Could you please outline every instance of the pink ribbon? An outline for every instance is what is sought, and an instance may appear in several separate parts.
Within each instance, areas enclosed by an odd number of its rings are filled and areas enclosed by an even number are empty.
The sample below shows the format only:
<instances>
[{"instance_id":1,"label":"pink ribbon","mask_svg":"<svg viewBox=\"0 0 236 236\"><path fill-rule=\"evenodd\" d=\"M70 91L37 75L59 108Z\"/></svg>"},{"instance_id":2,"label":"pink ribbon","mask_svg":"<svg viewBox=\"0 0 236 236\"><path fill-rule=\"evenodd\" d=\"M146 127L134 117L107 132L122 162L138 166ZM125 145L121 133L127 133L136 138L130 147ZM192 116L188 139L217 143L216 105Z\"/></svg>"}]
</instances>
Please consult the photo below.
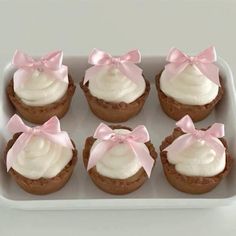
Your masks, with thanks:
<instances>
[{"instance_id":1,"label":"pink ribbon","mask_svg":"<svg viewBox=\"0 0 236 236\"><path fill-rule=\"evenodd\" d=\"M40 69L53 70L57 70L61 68L62 63L63 55L62 51L58 51L52 52L42 57L38 60L34 60L33 58L26 54L17 50L16 50L15 54L14 54L12 62L16 67L26 69Z\"/></svg>"},{"instance_id":2,"label":"pink ribbon","mask_svg":"<svg viewBox=\"0 0 236 236\"><path fill-rule=\"evenodd\" d=\"M197 130L194 125L189 115L186 115L179 121L176 124L182 131L187 134L182 135L172 142L172 144L165 148L164 151L180 152L181 151L190 146L197 140L202 140L206 142L216 153L222 154L225 152L225 148L221 142L217 139L216 141L216 138L222 138L224 135L224 125L219 123L214 123L209 129L205 130Z\"/></svg>"},{"instance_id":3,"label":"pink ribbon","mask_svg":"<svg viewBox=\"0 0 236 236\"><path fill-rule=\"evenodd\" d=\"M104 154L112 148L120 143L126 143L131 149L140 162L146 173L150 177L151 172L154 162L153 158L152 158L146 145L140 147L140 143L144 143L149 141L149 135L147 129L141 125L136 127L131 133L127 134L119 134L115 133L112 129L105 124L101 123L96 130L93 137L101 141L94 147L90 153L90 156L88 164L87 169L88 170L95 166L98 161L104 156Z\"/></svg>"},{"instance_id":4,"label":"pink ribbon","mask_svg":"<svg viewBox=\"0 0 236 236\"><path fill-rule=\"evenodd\" d=\"M83 84L86 84L89 80L93 79L96 74L99 73L100 70L104 68L104 66L108 66L108 68L116 68L124 75L131 80L136 83L141 80L143 79L142 74L142 69L135 65L136 63L140 63L141 61L141 55L139 51L140 50L135 50L131 51L124 55L119 57L113 57L109 54L103 51L97 49L93 49L93 50L89 56L88 61L88 63L94 65L94 66L86 70L85 76Z\"/></svg>"},{"instance_id":5,"label":"pink ribbon","mask_svg":"<svg viewBox=\"0 0 236 236\"><path fill-rule=\"evenodd\" d=\"M12 134L21 132L22 133L17 139L7 154L6 164L7 166L7 171L9 171L12 166L15 159L16 159L18 154L22 151L30 140L33 135L39 136L53 142L65 147L72 149L74 149L73 145L66 131L62 131L61 132L60 123L57 117L55 116L51 118L41 126L39 126L32 128L24 124L22 120L19 116L15 114L9 121L7 125L7 128Z\"/></svg>"},{"instance_id":6,"label":"pink ribbon","mask_svg":"<svg viewBox=\"0 0 236 236\"><path fill-rule=\"evenodd\" d=\"M220 86L219 73L219 69L214 63L217 59L216 52L214 47L210 47L200 53L196 56L191 57L182 52L178 49L174 48L170 50L169 55L168 55L166 60L170 63L165 66L165 69L169 72L170 76L177 75L183 71L188 65L193 65L197 67L201 73L207 77L210 80L219 86Z\"/></svg>"},{"instance_id":7,"label":"pink ribbon","mask_svg":"<svg viewBox=\"0 0 236 236\"><path fill-rule=\"evenodd\" d=\"M68 83L67 71L67 67L63 65L62 64L63 57L63 53L62 51L58 51L52 52L42 57L38 60L33 59L33 58L26 54L20 51L16 50L12 60L12 64L16 66L19 69L23 69L23 72L19 73L16 72L14 78L14 86L18 87L26 78L24 77L27 77L28 73L32 73L36 70L41 71L52 74L56 77L55 78L63 81L67 83Z\"/></svg>"}]
</instances>

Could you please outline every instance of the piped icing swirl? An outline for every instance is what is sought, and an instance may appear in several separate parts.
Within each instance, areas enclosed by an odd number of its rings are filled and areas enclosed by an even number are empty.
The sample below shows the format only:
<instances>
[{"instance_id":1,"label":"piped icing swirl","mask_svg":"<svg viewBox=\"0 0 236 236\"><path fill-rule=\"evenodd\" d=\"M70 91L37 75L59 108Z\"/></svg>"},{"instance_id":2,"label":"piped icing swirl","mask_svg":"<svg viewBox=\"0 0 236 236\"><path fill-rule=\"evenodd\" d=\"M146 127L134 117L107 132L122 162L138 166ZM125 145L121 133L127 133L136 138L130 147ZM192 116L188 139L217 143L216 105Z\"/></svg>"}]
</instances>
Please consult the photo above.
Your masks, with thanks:
<instances>
[{"instance_id":1,"label":"piped icing swirl","mask_svg":"<svg viewBox=\"0 0 236 236\"><path fill-rule=\"evenodd\" d=\"M19 98L21 99L24 104L31 106L42 106L50 104L57 101L63 97L68 89L68 83L64 82L68 80L68 70L67 66L62 65L59 71L54 71L48 72L40 71L36 69L31 69L30 74L28 70L23 69L19 69L15 72L14 77L19 77L20 73L23 78L25 78L23 82L18 87L14 86L14 91ZM56 73L60 73L65 80L58 80L56 77Z\"/></svg>"},{"instance_id":2,"label":"piped icing swirl","mask_svg":"<svg viewBox=\"0 0 236 236\"><path fill-rule=\"evenodd\" d=\"M213 101L216 97L218 93L219 86L210 80L204 75L200 71L196 66L192 65L188 65L182 72L178 74L170 77L167 70L163 71L160 78L160 88L166 95L183 104L192 105L204 105L209 103Z\"/></svg>"},{"instance_id":3,"label":"piped icing swirl","mask_svg":"<svg viewBox=\"0 0 236 236\"><path fill-rule=\"evenodd\" d=\"M72 149L62 146L59 144L50 141L46 139L39 136L35 136L33 135L27 144L14 160L12 167L13 169L25 177L30 179L49 178L55 177L59 173L63 170L65 166L69 163L73 156L73 152Z\"/></svg>"},{"instance_id":4,"label":"piped icing swirl","mask_svg":"<svg viewBox=\"0 0 236 236\"><path fill-rule=\"evenodd\" d=\"M96 97L104 100L108 102L113 102L117 103L121 102L130 103L134 101L138 98L144 93L146 85L144 78L142 80L138 80L137 83L134 82L121 73L117 68L108 66L104 66L97 74L94 78L89 81L89 89L91 94Z\"/></svg>"},{"instance_id":5,"label":"piped icing swirl","mask_svg":"<svg viewBox=\"0 0 236 236\"><path fill-rule=\"evenodd\" d=\"M195 140L192 144L179 152L170 149L167 153L168 162L174 165L177 172L184 175L189 176L194 176L211 177L216 175L220 173L224 170L226 163L226 157L225 153L217 153L203 140ZM213 138L218 144L223 146L222 142L217 138ZM182 140L183 136L178 137L178 141Z\"/></svg>"}]
</instances>

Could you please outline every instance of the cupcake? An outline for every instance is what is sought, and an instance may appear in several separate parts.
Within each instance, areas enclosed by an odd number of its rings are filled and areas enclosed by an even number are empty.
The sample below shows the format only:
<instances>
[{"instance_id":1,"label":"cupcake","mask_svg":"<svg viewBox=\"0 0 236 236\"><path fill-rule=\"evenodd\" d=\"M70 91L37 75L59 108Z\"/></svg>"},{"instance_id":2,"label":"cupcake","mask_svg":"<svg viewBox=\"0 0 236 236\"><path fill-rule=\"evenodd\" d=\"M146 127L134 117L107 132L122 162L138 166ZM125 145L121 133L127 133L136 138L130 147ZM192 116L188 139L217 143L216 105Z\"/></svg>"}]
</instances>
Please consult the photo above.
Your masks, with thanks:
<instances>
[{"instance_id":1,"label":"cupcake","mask_svg":"<svg viewBox=\"0 0 236 236\"><path fill-rule=\"evenodd\" d=\"M163 71L156 76L156 85L160 104L164 112L170 117L175 120L178 120L187 114L191 117L193 121L200 121L209 115L215 106L221 99L223 95L222 79L219 76L219 70L215 63L217 59L214 47L210 47L194 57L187 55L175 48L171 49L166 59L168 63Z\"/></svg>"},{"instance_id":2,"label":"cupcake","mask_svg":"<svg viewBox=\"0 0 236 236\"><path fill-rule=\"evenodd\" d=\"M41 126L38 126L33 128L26 126L18 115L14 115L9 121L7 126L8 130L14 134L13 138L7 143L5 154L5 158L7 171L21 188L27 192L39 195L48 194L56 191L63 187L71 177L74 168L77 161L77 151L73 143L66 132L61 130L59 121L57 117L53 117Z\"/></svg>"},{"instance_id":3,"label":"cupcake","mask_svg":"<svg viewBox=\"0 0 236 236\"><path fill-rule=\"evenodd\" d=\"M157 154L154 147L150 141L148 132L144 126L138 126L133 131L129 128L124 126L118 125L108 127L106 124L101 123L96 130L93 137L92 136L87 138L83 152L83 159L85 167L93 182L102 190L108 193L119 195L122 194L126 194L134 191L140 187L150 177L153 166L157 157Z\"/></svg>"},{"instance_id":4,"label":"cupcake","mask_svg":"<svg viewBox=\"0 0 236 236\"><path fill-rule=\"evenodd\" d=\"M53 52L37 60L36 60L25 54L19 51L16 51L13 57L12 64L18 68L14 74L7 87L7 94L11 102L19 114L26 120L33 123L41 124L45 122L49 119L54 116L61 118L65 115L69 108L75 89L74 83L71 77L68 73L68 66L62 65L63 53L60 51Z\"/></svg>"},{"instance_id":5,"label":"cupcake","mask_svg":"<svg viewBox=\"0 0 236 236\"><path fill-rule=\"evenodd\" d=\"M120 57L114 57L100 50L94 49L90 55L87 63L94 65L86 71L83 81L79 83L86 97L89 107L94 114L101 119L110 122L123 122L135 116L141 110L150 91L150 83L142 76L142 69L138 67L135 63L139 63L141 59L140 51L136 50L131 51Z\"/></svg>"},{"instance_id":6,"label":"cupcake","mask_svg":"<svg viewBox=\"0 0 236 236\"><path fill-rule=\"evenodd\" d=\"M163 141L160 147L160 154L164 172L167 179L172 186L183 192L194 194L202 194L210 191L219 184L223 177L227 176L232 166L233 160L229 153L226 141L222 138L224 135L224 124L214 123L209 129L196 130L190 116L187 115L175 124L179 128L175 128L172 134Z\"/></svg>"}]
</instances>

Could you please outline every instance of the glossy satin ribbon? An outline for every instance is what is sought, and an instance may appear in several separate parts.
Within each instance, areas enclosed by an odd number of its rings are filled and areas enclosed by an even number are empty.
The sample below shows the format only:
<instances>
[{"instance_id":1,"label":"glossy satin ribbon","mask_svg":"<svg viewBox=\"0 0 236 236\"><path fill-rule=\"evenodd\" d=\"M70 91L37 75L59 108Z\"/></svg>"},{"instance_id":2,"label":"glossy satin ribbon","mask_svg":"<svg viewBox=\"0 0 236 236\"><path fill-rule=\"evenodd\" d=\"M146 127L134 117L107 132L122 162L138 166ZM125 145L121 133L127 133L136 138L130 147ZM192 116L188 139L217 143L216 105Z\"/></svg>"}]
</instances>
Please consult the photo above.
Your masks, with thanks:
<instances>
[{"instance_id":1,"label":"glossy satin ribbon","mask_svg":"<svg viewBox=\"0 0 236 236\"><path fill-rule=\"evenodd\" d=\"M141 61L141 55L139 51L135 50L131 51L124 55L119 57L113 57L109 54L103 51L96 49L94 49L89 56L88 61L88 63L94 65L94 66L86 70L85 77L83 82L84 84L95 77L104 67L105 65L108 69L112 68L116 68L124 75L131 80L136 83L141 80L143 79L142 73L142 69L136 65L134 64L142 62Z\"/></svg>"},{"instance_id":2,"label":"glossy satin ribbon","mask_svg":"<svg viewBox=\"0 0 236 236\"><path fill-rule=\"evenodd\" d=\"M190 146L197 140L202 140L206 142L215 152L221 155L225 152L225 148L218 138L222 138L224 135L224 125L219 123L214 123L209 129L205 130L197 130L194 125L190 116L186 115L181 120L176 123L177 127L181 128L181 129L185 134L182 135L176 139L167 147L163 150L165 151L180 152Z\"/></svg>"},{"instance_id":3,"label":"glossy satin ribbon","mask_svg":"<svg viewBox=\"0 0 236 236\"><path fill-rule=\"evenodd\" d=\"M191 57L182 52L178 49L174 48L171 49L166 59L166 60L170 63L165 66L165 69L169 72L169 76L171 77L177 75L183 71L188 65L193 65L197 67L201 73L207 77L210 80L219 86L220 86L219 74L219 70L217 66L213 63L217 60L216 52L214 47L210 47L200 53L196 56Z\"/></svg>"}]
</instances>

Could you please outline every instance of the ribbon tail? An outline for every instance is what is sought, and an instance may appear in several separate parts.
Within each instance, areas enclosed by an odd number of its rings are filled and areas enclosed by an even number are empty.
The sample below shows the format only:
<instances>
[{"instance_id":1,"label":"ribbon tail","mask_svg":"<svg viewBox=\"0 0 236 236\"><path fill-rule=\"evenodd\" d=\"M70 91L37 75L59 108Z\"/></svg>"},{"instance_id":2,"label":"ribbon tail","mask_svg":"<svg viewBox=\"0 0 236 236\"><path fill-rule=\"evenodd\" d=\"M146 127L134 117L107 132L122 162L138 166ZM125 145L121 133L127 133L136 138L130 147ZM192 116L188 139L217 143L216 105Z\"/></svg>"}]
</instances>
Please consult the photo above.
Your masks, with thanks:
<instances>
[{"instance_id":1,"label":"ribbon tail","mask_svg":"<svg viewBox=\"0 0 236 236\"><path fill-rule=\"evenodd\" d=\"M140 143L136 143L136 142L129 141L129 144L136 157L137 157L145 171L148 177L149 178L150 178L151 172L154 164L154 160L151 156L149 151L145 144L144 145L146 146L141 146Z\"/></svg>"},{"instance_id":2,"label":"ribbon tail","mask_svg":"<svg viewBox=\"0 0 236 236\"><path fill-rule=\"evenodd\" d=\"M218 85L220 88L221 84L220 86L219 71L219 69L215 64L211 63L199 63L197 64L196 65L198 69L199 69L202 74L203 74L214 83Z\"/></svg>"},{"instance_id":3,"label":"ribbon tail","mask_svg":"<svg viewBox=\"0 0 236 236\"><path fill-rule=\"evenodd\" d=\"M14 74L13 78L13 82L14 90L16 90L18 88L27 81L30 76L32 75L33 71L31 69L27 70L23 69L18 69Z\"/></svg>"},{"instance_id":4,"label":"ribbon tail","mask_svg":"<svg viewBox=\"0 0 236 236\"><path fill-rule=\"evenodd\" d=\"M8 172L12 166L18 155L25 147L29 141L31 137L31 135L23 133L17 138L17 139L11 148L7 153L6 161L7 171Z\"/></svg>"},{"instance_id":5,"label":"ribbon tail","mask_svg":"<svg viewBox=\"0 0 236 236\"><path fill-rule=\"evenodd\" d=\"M142 75L143 70L141 68L134 64L130 62L123 62L125 63L120 63L118 67L118 68L123 75L124 75L132 81L137 84L138 82L143 80L143 76Z\"/></svg>"},{"instance_id":6,"label":"ribbon tail","mask_svg":"<svg viewBox=\"0 0 236 236\"><path fill-rule=\"evenodd\" d=\"M220 143L211 137L210 137L206 139L207 143L216 153L221 155L225 152L225 148L223 144L222 144L220 140L219 139Z\"/></svg>"},{"instance_id":7,"label":"ribbon tail","mask_svg":"<svg viewBox=\"0 0 236 236\"><path fill-rule=\"evenodd\" d=\"M63 131L55 134L48 133L43 131L41 131L42 136L43 136L50 141L54 143L56 143L62 146L67 148L74 149L74 147L71 140L69 136L66 132Z\"/></svg>"},{"instance_id":8,"label":"ribbon tail","mask_svg":"<svg viewBox=\"0 0 236 236\"><path fill-rule=\"evenodd\" d=\"M87 170L89 170L95 166L97 162L101 159L108 150L112 148L115 143L111 141L102 141L99 143L90 151L90 155L87 167Z\"/></svg>"},{"instance_id":9,"label":"ribbon tail","mask_svg":"<svg viewBox=\"0 0 236 236\"><path fill-rule=\"evenodd\" d=\"M62 65L60 69L56 70L51 70L47 68L44 69L44 73L48 74L50 78L51 77L52 77L59 80L60 81L64 82L68 84L69 83L68 74L68 67L64 65Z\"/></svg>"},{"instance_id":10,"label":"ribbon tail","mask_svg":"<svg viewBox=\"0 0 236 236\"><path fill-rule=\"evenodd\" d=\"M179 74L183 71L185 70L185 68L190 64L187 61L185 62L179 62L181 63L176 62L170 63L165 66L165 70L169 73L166 74L169 75L166 77L170 78Z\"/></svg>"},{"instance_id":11,"label":"ribbon tail","mask_svg":"<svg viewBox=\"0 0 236 236\"><path fill-rule=\"evenodd\" d=\"M195 139L192 135L193 134L185 134L183 135L182 135L173 141L170 145L166 147L163 151L180 152L189 146L192 145Z\"/></svg>"},{"instance_id":12,"label":"ribbon tail","mask_svg":"<svg viewBox=\"0 0 236 236\"><path fill-rule=\"evenodd\" d=\"M92 66L94 67L90 67L88 70L87 68L84 79L83 84L84 86L89 80L93 79L96 75L97 77L97 73L99 73L101 71L102 67L103 66Z\"/></svg>"}]
</instances>

